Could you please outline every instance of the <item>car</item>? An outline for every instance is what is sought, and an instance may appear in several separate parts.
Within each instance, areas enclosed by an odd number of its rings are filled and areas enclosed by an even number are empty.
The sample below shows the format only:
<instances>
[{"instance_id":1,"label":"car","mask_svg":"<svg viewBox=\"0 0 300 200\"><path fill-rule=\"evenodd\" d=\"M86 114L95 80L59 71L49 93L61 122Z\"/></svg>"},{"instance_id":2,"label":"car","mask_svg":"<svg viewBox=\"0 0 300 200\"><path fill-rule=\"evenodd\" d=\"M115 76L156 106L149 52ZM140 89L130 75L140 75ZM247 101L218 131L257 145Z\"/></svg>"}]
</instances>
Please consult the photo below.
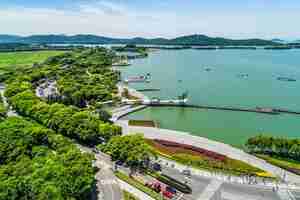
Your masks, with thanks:
<instances>
[{"instance_id":1,"label":"car","mask_svg":"<svg viewBox=\"0 0 300 200\"><path fill-rule=\"evenodd\" d=\"M166 186L166 191L173 193L171 194L176 194L177 192L175 188L168 186Z\"/></svg>"},{"instance_id":2,"label":"car","mask_svg":"<svg viewBox=\"0 0 300 200\"><path fill-rule=\"evenodd\" d=\"M125 163L123 161L119 160L118 161L117 160L115 164L119 166L121 166Z\"/></svg>"},{"instance_id":3,"label":"car","mask_svg":"<svg viewBox=\"0 0 300 200\"><path fill-rule=\"evenodd\" d=\"M152 166L153 170L157 171L161 171L161 165L157 163L154 163Z\"/></svg>"},{"instance_id":4,"label":"car","mask_svg":"<svg viewBox=\"0 0 300 200\"><path fill-rule=\"evenodd\" d=\"M168 197L166 198L172 199L174 195L172 195L174 194L168 191L163 191L163 196Z\"/></svg>"},{"instance_id":5,"label":"car","mask_svg":"<svg viewBox=\"0 0 300 200\"><path fill-rule=\"evenodd\" d=\"M185 170L183 170L182 173L183 175L188 176L190 177L191 175L191 171L187 169Z\"/></svg>"}]
</instances>

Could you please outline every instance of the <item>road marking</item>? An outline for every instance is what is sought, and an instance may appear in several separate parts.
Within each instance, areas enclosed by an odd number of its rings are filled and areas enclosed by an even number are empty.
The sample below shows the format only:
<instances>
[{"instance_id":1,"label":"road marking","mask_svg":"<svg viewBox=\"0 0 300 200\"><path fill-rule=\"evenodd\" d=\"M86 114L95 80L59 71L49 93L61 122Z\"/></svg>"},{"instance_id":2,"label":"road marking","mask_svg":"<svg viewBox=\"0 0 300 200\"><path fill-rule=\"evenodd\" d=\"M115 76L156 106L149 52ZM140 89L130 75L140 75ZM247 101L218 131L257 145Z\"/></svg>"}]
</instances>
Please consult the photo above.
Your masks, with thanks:
<instances>
[{"instance_id":1,"label":"road marking","mask_svg":"<svg viewBox=\"0 0 300 200\"><path fill-rule=\"evenodd\" d=\"M185 194L180 194L178 198L176 199L179 200L184 196L184 195Z\"/></svg>"},{"instance_id":2,"label":"road marking","mask_svg":"<svg viewBox=\"0 0 300 200\"><path fill-rule=\"evenodd\" d=\"M201 194L199 198L197 199L200 200L210 200L218 190L222 184L223 183L222 181L212 180L208 186L207 184L207 186Z\"/></svg>"},{"instance_id":3,"label":"road marking","mask_svg":"<svg viewBox=\"0 0 300 200\"><path fill-rule=\"evenodd\" d=\"M111 185L118 184L116 180L100 180L100 183L103 185Z\"/></svg>"}]
</instances>

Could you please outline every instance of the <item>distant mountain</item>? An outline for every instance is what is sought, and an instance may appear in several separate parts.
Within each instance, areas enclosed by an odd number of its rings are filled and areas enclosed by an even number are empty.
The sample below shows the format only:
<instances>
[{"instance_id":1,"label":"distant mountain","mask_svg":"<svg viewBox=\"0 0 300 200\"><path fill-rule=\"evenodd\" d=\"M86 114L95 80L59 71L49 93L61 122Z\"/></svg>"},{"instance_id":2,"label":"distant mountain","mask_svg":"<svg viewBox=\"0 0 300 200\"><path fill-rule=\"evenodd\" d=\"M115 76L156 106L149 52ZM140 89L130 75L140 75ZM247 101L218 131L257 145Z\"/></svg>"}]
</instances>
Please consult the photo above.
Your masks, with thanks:
<instances>
[{"instance_id":1,"label":"distant mountain","mask_svg":"<svg viewBox=\"0 0 300 200\"><path fill-rule=\"evenodd\" d=\"M279 43L278 41L273 41L258 39L252 39L236 40L224 38L216 37L211 37L204 35L191 35L179 37L172 39L158 38L150 39L138 37L130 39L120 38L113 38L94 35L85 35L75 35L71 36L61 35L34 35L25 37L10 35L0 35L0 43L15 43L38 44L100 44L128 44L167 45L199 45L206 46L210 45L223 46L238 46L261 45L275 45Z\"/></svg>"},{"instance_id":2,"label":"distant mountain","mask_svg":"<svg viewBox=\"0 0 300 200\"><path fill-rule=\"evenodd\" d=\"M23 37L21 37L14 35L0 35L0 43L14 43L18 42L18 40L22 38Z\"/></svg>"},{"instance_id":3,"label":"distant mountain","mask_svg":"<svg viewBox=\"0 0 300 200\"><path fill-rule=\"evenodd\" d=\"M271 41L273 42L285 44L288 43L286 40L278 39L272 39Z\"/></svg>"}]
</instances>

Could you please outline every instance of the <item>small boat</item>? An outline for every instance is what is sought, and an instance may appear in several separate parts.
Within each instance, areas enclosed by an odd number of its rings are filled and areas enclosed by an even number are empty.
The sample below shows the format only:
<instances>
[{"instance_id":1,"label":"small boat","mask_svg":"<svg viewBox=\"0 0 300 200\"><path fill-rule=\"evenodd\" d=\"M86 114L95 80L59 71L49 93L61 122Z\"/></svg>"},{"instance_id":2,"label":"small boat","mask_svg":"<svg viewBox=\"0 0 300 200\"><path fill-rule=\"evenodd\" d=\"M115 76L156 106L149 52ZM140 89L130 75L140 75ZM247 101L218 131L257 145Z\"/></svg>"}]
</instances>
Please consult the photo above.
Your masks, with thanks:
<instances>
[{"instance_id":1,"label":"small boat","mask_svg":"<svg viewBox=\"0 0 300 200\"><path fill-rule=\"evenodd\" d=\"M250 76L247 74L239 74L238 77L241 78L248 78Z\"/></svg>"},{"instance_id":2,"label":"small boat","mask_svg":"<svg viewBox=\"0 0 300 200\"><path fill-rule=\"evenodd\" d=\"M285 77L278 77L277 80L284 81L293 82L298 81L296 79Z\"/></svg>"},{"instance_id":3,"label":"small boat","mask_svg":"<svg viewBox=\"0 0 300 200\"><path fill-rule=\"evenodd\" d=\"M205 71L209 72L213 70L210 68L205 68Z\"/></svg>"},{"instance_id":4,"label":"small boat","mask_svg":"<svg viewBox=\"0 0 300 200\"><path fill-rule=\"evenodd\" d=\"M129 78L124 80L124 82L128 83L141 82L145 82L149 83L151 78L151 75L148 73L146 76L142 75L141 76L137 76L129 77Z\"/></svg>"}]
</instances>

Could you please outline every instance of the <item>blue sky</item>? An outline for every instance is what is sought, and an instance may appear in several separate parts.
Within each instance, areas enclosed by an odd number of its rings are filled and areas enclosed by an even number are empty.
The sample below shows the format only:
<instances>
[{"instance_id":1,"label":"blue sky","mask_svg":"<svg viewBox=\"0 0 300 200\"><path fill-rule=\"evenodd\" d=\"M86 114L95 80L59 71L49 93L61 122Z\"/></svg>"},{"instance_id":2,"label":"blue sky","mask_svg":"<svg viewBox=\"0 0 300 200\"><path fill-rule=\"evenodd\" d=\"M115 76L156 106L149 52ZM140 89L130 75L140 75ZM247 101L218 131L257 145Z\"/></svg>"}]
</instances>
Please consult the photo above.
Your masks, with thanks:
<instances>
[{"instance_id":1,"label":"blue sky","mask_svg":"<svg viewBox=\"0 0 300 200\"><path fill-rule=\"evenodd\" d=\"M166 37L170 38L182 35L191 34L206 34L211 36L215 36L237 38L252 38L256 37L265 38L287 38L289 39L300 38L300 28L297 24L298 19L300 19L300 0L50 0L0 0L0 34L18 34L22 35L39 34L93 34L117 37L133 37L137 36L148 37Z\"/></svg>"}]
</instances>

